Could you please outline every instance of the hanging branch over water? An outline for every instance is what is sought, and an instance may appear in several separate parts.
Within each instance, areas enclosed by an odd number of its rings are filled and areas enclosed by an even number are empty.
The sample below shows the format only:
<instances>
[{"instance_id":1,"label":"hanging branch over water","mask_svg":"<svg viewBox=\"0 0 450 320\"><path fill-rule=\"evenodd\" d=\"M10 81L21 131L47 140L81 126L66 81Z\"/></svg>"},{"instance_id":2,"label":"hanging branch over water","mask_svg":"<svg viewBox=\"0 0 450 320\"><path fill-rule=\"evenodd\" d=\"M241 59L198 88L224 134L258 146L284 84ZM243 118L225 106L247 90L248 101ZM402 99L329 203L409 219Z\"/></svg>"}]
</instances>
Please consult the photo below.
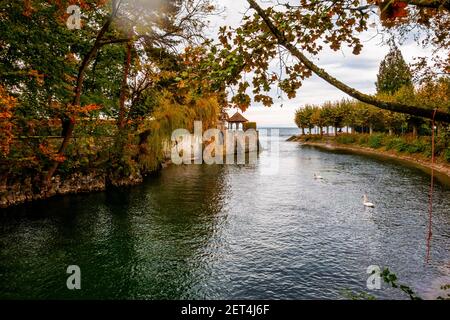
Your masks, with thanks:
<instances>
[{"instance_id":1,"label":"hanging branch over water","mask_svg":"<svg viewBox=\"0 0 450 320\"><path fill-rule=\"evenodd\" d=\"M380 108L391 111L403 113L426 118L433 119L433 115L436 121L440 121L450 123L450 114L440 110L435 110L424 107L417 106L394 102L383 101L375 97L361 92L351 87L337 79L308 59L285 35L272 21L269 16L254 0L247 0L251 7L256 11L279 44L285 48L295 57L308 69L332 85L354 98L361 101Z\"/></svg>"}]
</instances>

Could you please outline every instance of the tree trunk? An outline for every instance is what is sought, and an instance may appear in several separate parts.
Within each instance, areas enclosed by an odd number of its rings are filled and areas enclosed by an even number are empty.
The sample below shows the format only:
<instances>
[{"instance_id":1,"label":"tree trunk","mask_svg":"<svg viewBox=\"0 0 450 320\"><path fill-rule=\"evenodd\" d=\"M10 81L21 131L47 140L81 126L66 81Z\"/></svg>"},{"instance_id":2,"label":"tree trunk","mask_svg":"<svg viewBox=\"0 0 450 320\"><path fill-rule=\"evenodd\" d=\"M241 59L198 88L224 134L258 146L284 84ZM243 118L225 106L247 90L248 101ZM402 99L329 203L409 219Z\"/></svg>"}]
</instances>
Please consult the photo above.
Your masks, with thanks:
<instances>
[{"instance_id":1,"label":"tree trunk","mask_svg":"<svg viewBox=\"0 0 450 320\"><path fill-rule=\"evenodd\" d=\"M358 100L385 110L409 114L412 115L432 119L435 112L435 119L435 120L450 123L450 113L442 111L435 111L425 107L421 107L395 102L383 101L374 96L365 94L349 86L332 76L323 69L316 65L310 60L293 44L287 39L283 32L276 27L263 9L257 4L255 0L246 0L250 5L258 14L264 22L272 34L278 41L279 44L287 49L292 55L298 59L310 70L318 76L337 88Z\"/></svg>"},{"instance_id":2,"label":"tree trunk","mask_svg":"<svg viewBox=\"0 0 450 320\"><path fill-rule=\"evenodd\" d=\"M323 127L320 127L320 135L322 138L323 134Z\"/></svg>"},{"instance_id":3,"label":"tree trunk","mask_svg":"<svg viewBox=\"0 0 450 320\"><path fill-rule=\"evenodd\" d=\"M124 70L122 82L121 86L121 90L119 104L119 108L118 125L119 129L123 129L125 125L125 116L126 112L125 105L127 94L128 83L127 83L129 72L131 61L131 57L132 45L131 41L127 43L127 51L124 63Z\"/></svg>"},{"instance_id":4,"label":"tree trunk","mask_svg":"<svg viewBox=\"0 0 450 320\"><path fill-rule=\"evenodd\" d=\"M334 130L334 135L337 136L338 134L338 130L337 132L338 129L335 125Z\"/></svg>"},{"instance_id":5,"label":"tree trunk","mask_svg":"<svg viewBox=\"0 0 450 320\"><path fill-rule=\"evenodd\" d=\"M389 135L392 136L393 134L393 128L391 127L389 127Z\"/></svg>"},{"instance_id":6,"label":"tree trunk","mask_svg":"<svg viewBox=\"0 0 450 320\"><path fill-rule=\"evenodd\" d=\"M413 131L413 137L416 138L418 134L418 129L416 124L414 124L412 125Z\"/></svg>"},{"instance_id":7,"label":"tree trunk","mask_svg":"<svg viewBox=\"0 0 450 320\"><path fill-rule=\"evenodd\" d=\"M372 135L373 133L373 126L374 125L370 124L369 129L369 135Z\"/></svg>"},{"instance_id":8,"label":"tree trunk","mask_svg":"<svg viewBox=\"0 0 450 320\"><path fill-rule=\"evenodd\" d=\"M305 128L303 127L301 127L302 135L305 135Z\"/></svg>"},{"instance_id":9,"label":"tree trunk","mask_svg":"<svg viewBox=\"0 0 450 320\"><path fill-rule=\"evenodd\" d=\"M108 30L112 22L113 17L111 15L107 20L99 32L95 41L92 48L84 58L81 64L78 72L77 81L75 89L75 95L71 104L75 107L80 107L82 87L84 80L85 72L91 60L95 55L101 46L101 40L104 35ZM75 115L64 117L62 125L62 135L64 136L63 141L58 151L58 156L59 158L63 157L69 143L72 137L75 126ZM59 161L53 161L53 162L47 173L44 183L48 185L59 165Z\"/></svg>"}]
</instances>

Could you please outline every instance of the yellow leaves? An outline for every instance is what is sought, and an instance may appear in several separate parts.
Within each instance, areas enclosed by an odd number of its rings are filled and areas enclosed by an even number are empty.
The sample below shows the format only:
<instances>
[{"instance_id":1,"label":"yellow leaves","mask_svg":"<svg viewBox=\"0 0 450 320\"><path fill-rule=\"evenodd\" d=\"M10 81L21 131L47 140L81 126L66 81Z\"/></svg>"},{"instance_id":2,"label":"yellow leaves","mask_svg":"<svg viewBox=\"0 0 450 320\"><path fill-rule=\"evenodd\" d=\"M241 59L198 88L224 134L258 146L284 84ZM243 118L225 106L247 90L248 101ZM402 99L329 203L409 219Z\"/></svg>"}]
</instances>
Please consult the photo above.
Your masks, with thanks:
<instances>
[{"instance_id":1,"label":"yellow leaves","mask_svg":"<svg viewBox=\"0 0 450 320\"><path fill-rule=\"evenodd\" d=\"M181 89L181 88L185 88L186 86L186 84L184 80L180 80L179 82L178 80L177 87Z\"/></svg>"},{"instance_id":2,"label":"yellow leaves","mask_svg":"<svg viewBox=\"0 0 450 320\"><path fill-rule=\"evenodd\" d=\"M430 80L421 85L417 90L415 99L422 105L432 108L436 108L441 109L445 111L450 110L450 79L443 78L436 80Z\"/></svg>"},{"instance_id":3,"label":"yellow leaves","mask_svg":"<svg viewBox=\"0 0 450 320\"><path fill-rule=\"evenodd\" d=\"M76 77L73 76L69 74L65 73L64 73L63 77L65 81L71 83L69 82L74 82L76 81Z\"/></svg>"}]
</instances>

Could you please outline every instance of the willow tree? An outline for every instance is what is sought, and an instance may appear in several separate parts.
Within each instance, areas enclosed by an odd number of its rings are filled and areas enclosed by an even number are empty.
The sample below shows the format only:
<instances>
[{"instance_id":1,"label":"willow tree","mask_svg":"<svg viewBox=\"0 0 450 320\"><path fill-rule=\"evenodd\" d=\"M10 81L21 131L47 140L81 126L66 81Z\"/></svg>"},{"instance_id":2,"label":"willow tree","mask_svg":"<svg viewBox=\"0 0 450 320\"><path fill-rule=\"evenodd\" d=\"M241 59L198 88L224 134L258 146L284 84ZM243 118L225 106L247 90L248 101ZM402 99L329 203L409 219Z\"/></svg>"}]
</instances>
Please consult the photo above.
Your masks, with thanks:
<instances>
[{"instance_id":1,"label":"willow tree","mask_svg":"<svg viewBox=\"0 0 450 320\"><path fill-rule=\"evenodd\" d=\"M305 79L315 74L337 88L358 100L383 109L446 122L450 122L450 113L443 109L433 110L425 106L384 100L372 95L366 94L341 81L312 61L311 57L318 55L326 45L336 52L345 46L352 48L354 55L360 54L363 47L360 35L369 28L369 19L378 15L377 10L382 12L378 18L378 24L388 32L396 31L401 37L410 37L414 26L421 28L425 36L425 42L444 53L449 51L450 9L448 0L437 1L397 1L317 0L302 0L294 5L289 1L279 1L275 4L265 3L264 9L254 0L246 0L255 14L245 17L243 24L235 30L224 27L220 38L225 48L239 48L239 53L243 55L247 70L253 70L254 74L252 79L254 100L270 106L273 101L268 93L274 83L291 98L296 95L296 91ZM239 91L233 100L245 109L249 104L247 90L251 85L244 79L238 87ZM444 72L450 72L450 59L435 57L435 67ZM270 62L276 58L282 60L283 75L268 72ZM283 59L287 52L295 61L290 63L288 59Z\"/></svg>"}]
</instances>

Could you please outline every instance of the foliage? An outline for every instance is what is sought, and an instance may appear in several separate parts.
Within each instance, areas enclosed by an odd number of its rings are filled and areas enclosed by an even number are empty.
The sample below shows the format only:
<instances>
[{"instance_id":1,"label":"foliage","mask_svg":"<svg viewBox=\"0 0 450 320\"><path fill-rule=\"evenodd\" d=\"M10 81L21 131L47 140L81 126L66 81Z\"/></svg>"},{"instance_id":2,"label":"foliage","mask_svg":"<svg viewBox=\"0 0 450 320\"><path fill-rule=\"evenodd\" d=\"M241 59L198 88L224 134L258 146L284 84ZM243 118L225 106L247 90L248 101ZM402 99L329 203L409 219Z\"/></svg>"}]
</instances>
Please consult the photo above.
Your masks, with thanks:
<instances>
[{"instance_id":1,"label":"foliage","mask_svg":"<svg viewBox=\"0 0 450 320\"><path fill-rule=\"evenodd\" d=\"M383 139L383 135L381 134L377 134L375 135L370 135L369 139L368 140L368 146L375 149L380 148L382 145Z\"/></svg>"},{"instance_id":2,"label":"foliage","mask_svg":"<svg viewBox=\"0 0 450 320\"><path fill-rule=\"evenodd\" d=\"M410 136L398 136L379 133L371 135L367 134L345 134L347 133L336 136L334 140L336 143L348 145L356 145L376 149L381 149L387 151L394 151L407 154L420 155L424 157L431 158L431 139L428 137L422 137L414 138ZM435 156L450 164L450 146L448 140L438 139L435 144L442 144L443 146L439 148L435 148ZM319 135L308 135L302 136L302 140L307 141L327 141L331 139L329 136L324 138Z\"/></svg>"},{"instance_id":3,"label":"foliage","mask_svg":"<svg viewBox=\"0 0 450 320\"><path fill-rule=\"evenodd\" d=\"M247 122L243 124L243 127L244 131L249 130L247 129L252 129L256 130L257 128L256 122Z\"/></svg>"},{"instance_id":4,"label":"foliage","mask_svg":"<svg viewBox=\"0 0 450 320\"><path fill-rule=\"evenodd\" d=\"M1 156L7 156L10 151L10 146L14 137L13 132L13 123L12 121L14 109L16 105L16 99L8 94L4 88L0 84L0 152Z\"/></svg>"},{"instance_id":5,"label":"foliage","mask_svg":"<svg viewBox=\"0 0 450 320\"><path fill-rule=\"evenodd\" d=\"M355 55L360 54L363 47L360 35L369 29L370 21L381 29L382 34L397 33L401 41L415 37L419 45L425 43L445 54L434 56L436 68L448 73L450 60L445 58L449 48L449 20L450 8L447 3L436 2L424 4L419 1L363 1L333 0L327 1L301 0L299 4L293 4L288 1L280 1L275 4L265 3L262 8L255 0L247 0L254 14L245 17L241 26L236 29L222 28L220 40L225 50L231 53L237 51L242 54L245 73L253 71L252 76L243 78L236 82L237 91L233 98L234 102L244 109L250 104L250 89L255 101L268 106L274 103L269 91L274 84L290 98L295 97L304 80L315 74L352 97L386 110L402 112L412 115L421 115L431 118L432 113L421 105L407 103L405 104L382 100L375 96L364 94L340 81L315 64L309 57L317 56L327 46L336 51L348 46ZM280 72L272 72L269 67L274 60L280 61ZM438 112L437 118L450 122L447 111ZM415 34L416 30L420 30L419 35ZM420 31L425 35L423 40ZM380 16L376 13L380 8Z\"/></svg>"},{"instance_id":6,"label":"foliage","mask_svg":"<svg viewBox=\"0 0 450 320\"><path fill-rule=\"evenodd\" d=\"M205 37L208 16L216 12L210 0L172 0L164 2L87 0L77 1L82 11L82 29L70 31L66 25L68 5L75 3L71 0L52 1L20 0L0 2L0 27L2 34L0 41L0 156L2 173L14 176L51 176L54 167L60 175L83 171L101 171L119 178L131 175L142 175L158 167L164 158L164 152L172 130L179 127L191 129L195 120L202 120L205 127L214 125L221 107L226 103L225 88L239 62L232 57L222 56ZM221 72L229 64L230 71Z\"/></svg>"},{"instance_id":7,"label":"foliage","mask_svg":"<svg viewBox=\"0 0 450 320\"><path fill-rule=\"evenodd\" d=\"M393 288L398 289L404 293L408 295L411 300L422 300L422 298L417 295L409 286L403 284L399 284L396 274L390 271L389 268L384 268L380 275L384 283L385 283ZM343 295L352 300L376 300L376 297L365 292L356 293L356 294L348 290L344 290Z\"/></svg>"},{"instance_id":8,"label":"foliage","mask_svg":"<svg viewBox=\"0 0 450 320\"><path fill-rule=\"evenodd\" d=\"M390 285L394 288L398 288L409 296L411 300L421 300L421 298L415 294L413 290L409 287L405 285L397 283L397 276L393 273L387 268L386 268L381 272L381 276L384 282Z\"/></svg>"}]
</instances>

